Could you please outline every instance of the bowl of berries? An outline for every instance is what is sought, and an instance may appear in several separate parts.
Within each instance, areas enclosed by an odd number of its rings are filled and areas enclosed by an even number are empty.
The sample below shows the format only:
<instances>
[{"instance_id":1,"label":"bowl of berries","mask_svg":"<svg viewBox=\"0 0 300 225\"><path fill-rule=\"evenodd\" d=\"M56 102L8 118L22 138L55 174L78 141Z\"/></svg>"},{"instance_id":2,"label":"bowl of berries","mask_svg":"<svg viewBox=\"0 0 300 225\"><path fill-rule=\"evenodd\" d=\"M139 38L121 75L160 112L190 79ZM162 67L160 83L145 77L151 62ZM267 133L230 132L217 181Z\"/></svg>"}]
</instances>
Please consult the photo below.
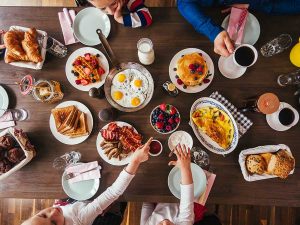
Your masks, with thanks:
<instances>
[{"instance_id":1,"label":"bowl of berries","mask_svg":"<svg viewBox=\"0 0 300 225\"><path fill-rule=\"evenodd\" d=\"M163 103L153 109L150 115L150 122L154 130L155 130L159 133L164 134L169 134L175 131L179 126L181 120L179 112L176 107L172 105Z\"/></svg>"}]
</instances>

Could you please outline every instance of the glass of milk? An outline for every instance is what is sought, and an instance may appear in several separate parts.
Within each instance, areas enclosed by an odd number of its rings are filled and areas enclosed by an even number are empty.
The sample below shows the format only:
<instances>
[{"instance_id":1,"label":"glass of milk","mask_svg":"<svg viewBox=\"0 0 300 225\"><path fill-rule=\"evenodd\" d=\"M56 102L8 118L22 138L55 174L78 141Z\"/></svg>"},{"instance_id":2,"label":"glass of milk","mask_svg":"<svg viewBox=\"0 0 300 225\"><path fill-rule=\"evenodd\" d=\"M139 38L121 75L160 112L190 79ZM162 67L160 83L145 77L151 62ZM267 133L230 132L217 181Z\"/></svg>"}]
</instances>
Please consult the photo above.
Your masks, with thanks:
<instances>
[{"instance_id":1,"label":"glass of milk","mask_svg":"<svg viewBox=\"0 0 300 225\"><path fill-rule=\"evenodd\" d=\"M149 65L153 63L155 58L154 54L153 45L152 41L150 39L146 38L143 38L139 40L137 44L138 52L139 61L143 64L145 65Z\"/></svg>"}]
</instances>

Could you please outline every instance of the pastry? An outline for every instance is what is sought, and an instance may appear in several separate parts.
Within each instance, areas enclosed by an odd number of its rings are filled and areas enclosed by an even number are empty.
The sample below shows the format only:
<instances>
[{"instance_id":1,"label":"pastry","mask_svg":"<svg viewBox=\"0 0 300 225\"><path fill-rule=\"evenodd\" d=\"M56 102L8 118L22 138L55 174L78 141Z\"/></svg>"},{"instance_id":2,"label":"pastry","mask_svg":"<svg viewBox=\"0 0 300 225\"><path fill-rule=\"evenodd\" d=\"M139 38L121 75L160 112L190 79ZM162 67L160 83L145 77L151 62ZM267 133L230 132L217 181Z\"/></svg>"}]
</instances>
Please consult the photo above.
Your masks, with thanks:
<instances>
[{"instance_id":1,"label":"pastry","mask_svg":"<svg viewBox=\"0 0 300 225\"><path fill-rule=\"evenodd\" d=\"M39 51L39 46L37 40L37 33L35 28L30 28L29 31L25 32L24 39L23 41L22 39L22 46L28 57L29 61L36 63L44 61Z\"/></svg>"},{"instance_id":2,"label":"pastry","mask_svg":"<svg viewBox=\"0 0 300 225\"><path fill-rule=\"evenodd\" d=\"M203 80L204 80L208 73L208 67L206 62L201 53L190 53L192 54L187 54L181 57L177 62L177 73L179 77L185 85L189 86L193 86L201 84Z\"/></svg>"},{"instance_id":3,"label":"pastry","mask_svg":"<svg viewBox=\"0 0 300 225\"><path fill-rule=\"evenodd\" d=\"M7 172L12 168L12 164L6 159L4 159L0 161L0 174L6 173Z\"/></svg>"},{"instance_id":4,"label":"pastry","mask_svg":"<svg viewBox=\"0 0 300 225\"><path fill-rule=\"evenodd\" d=\"M276 154L272 155L267 168L268 173L272 174L284 179L288 177L289 173L294 169L295 165L295 161L293 157L288 151L284 150L279 150Z\"/></svg>"},{"instance_id":5,"label":"pastry","mask_svg":"<svg viewBox=\"0 0 300 225\"><path fill-rule=\"evenodd\" d=\"M7 153L7 158L10 162L15 164L18 163L24 159L25 159L25 155L23 150L20 148L17 147L15 148L10 149Z\"/></svg>"},{"instance_id":6,"label":"pastry","mask_svg":"<svg viewBox=\"0 0 300 225\"><path fill-rule=\"evenodd\" d=\"M221 147L225 149L227 149L230 145L233 139L234 133L234 129L233 124L229 116L223 111L215 107L203 107L193 112L192 117L193 122L195 123L198 128L199 129L207 135Z\"/></svg>"},{"instance_id":7,"label":"pastry","mask_svg":"<svg viewBox=\"0 0 300 225\"><path fill-rule=\"evenodd\" d=\"M246 167L249 172L253 174L262 174L266 171L267 165L265 161L261 155L248 155L246 159Z\"/></svg>"},{"instance_id":8,"label":"pastry","mask_svg":"<svg viewBox=\"0 0 300 225\"><path fill-rule=\"evenodd\" d=\"M6 154L6 149L1 147L0 148L0 161L4 159Z\"/></svg>"},{"instance_id":9,"label":"pastry","mask_svg":"<svg viewBox=\"0 0 300 225\"><path fill-rule=\"evenodd\" d=\"M9 149L15 146L15 141L13 137L6 135L1 137L0 138L0 147L7 149Z\"/></svg>"}]
</instances>

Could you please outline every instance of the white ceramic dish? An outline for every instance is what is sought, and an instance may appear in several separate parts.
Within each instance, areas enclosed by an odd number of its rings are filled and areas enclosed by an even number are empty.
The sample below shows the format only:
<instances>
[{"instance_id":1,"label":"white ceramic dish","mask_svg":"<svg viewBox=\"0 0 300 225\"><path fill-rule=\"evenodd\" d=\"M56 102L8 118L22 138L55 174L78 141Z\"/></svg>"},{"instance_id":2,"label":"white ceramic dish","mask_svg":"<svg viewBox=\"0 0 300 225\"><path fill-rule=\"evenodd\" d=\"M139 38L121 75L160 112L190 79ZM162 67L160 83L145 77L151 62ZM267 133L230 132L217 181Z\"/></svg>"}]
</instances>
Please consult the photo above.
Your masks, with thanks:
<instances>
[{"instance_id":1,"label":"white ceramic dish","mask_svg":"<svg viewBox=\"0 0 300 225\"><path fill-rule=\"evenodd\" d=\"M126 165L130 162L133 153L131 152L127 157L120 160L116 158L113 158L109 159L104 153L100 145L100 143L104 140L100 132L99 131L96 142L96 147L99 154L102 159L108 163L115 166L121 166ZM119 121L114 121L117 125L121 127L126 126L133 127L135 132L138 133L136 129L131 125L125 122ZM107 128L109 124L107 124L101 129L105 129Z\"/></svg>"},{"instance_id":2,"label":"white ceramic dish","mask_svg":"<svg viewBox=\"0 0 300 225\"><path fill-rule=\"evenodd\" d=\"M183 92L188 93L197 93L202 91L208 87L212 81L214 77L214 65L212 60L209 55L202 50L195 48L188 48L182 50L177 53L176 54L172 59L169 66L169 74L171 81L175 84L177 88ZM196 53L201 53L204 58L206 61L209 70L206 79L210 80L210 82L206 83L202 82L201 85L193 86L187 86L187 88L184 88L183 85L179 85L177 82L177 77L176 79L177 73L176 71L177 67L177 62L183 55L187 54Z\"/></svg>"},{"instance_id":3,"label":"white ceramic dish","mask_svg":"<svg viewBox=\"0 0 300 225\"><path fill-rule=\"evenodd\" d=\"M246 159L246 158L248 155L255 154L267 153L268 152L273 153L279 151L280 149L284 149L290 152L291 152L289 147L287 145L281 144L277 144L279 145L272 145L260 146L253 148L246 149L241 151L239 155L239 162L243 176L245 180L250 182L260 180L268 179L273 178L277 178L277 176L265 174L260 175L258 174L249 174L247 169L246 168L246 163L245 165ZM293 170L289 173L292 174L294 173L294 170Z\"/></svg>"},{"instance_id":4,"label":"white ceramic dish","mask_svg":"<svg viewBox=\"0 0 300 225\"><path fill-rule=\"evenodd\" d=\"M93 46L97 45L101 43L98 36L96 32L97 29L101 29L105 37L107 38L110 32L111 28L111 24L108 16L99 9L98 9L94 7L89 7L82 10L76 15L73 26L74 34L79 41L84 45Z\"/></svg>"},{"instance_id":5,"label":"white ceramic dish","mask_svg":"<svg viewBox=\"0 0 300 225\"><path fill-rule=\"evenodd\" d=\"M205 192L207 184L207 181L206 176L202 168L197 165L193 163L191 163L192 177L193 177L194 187L198 187L194 189L194 199L199 199L200 196ZM168 186L172 194L179 199L180 199L181 191L180 187L181 179L181 173L179 168L177 167L173 167L168 176Z\"/></svg>"},{"instance_id":6,"label":"white ceramic dish","mask_svg":"<svg viewBox=\"0 0 300 225\"><path fill-rule=\"evenodd\" d=\"M170 150L170 151L174 151L173 150L178 144L185 145L186 147L191 149L193 146L193 141L192 137L189 133L179 130L181 131L177 131L171 134L168 140L168 146ZM177 140L174 140L175 139Z\"/></svg>"},{"instance_id":7,"label":"white ceramic dish","mask_svg":"<svg viewBox=\"0 0 300 225\"><path fill-rule=\"evenodd\" d=\"M247 19L245 26L244 33L244 37L242 41L242 44L248 44L253 45L258 41L260 34L260 26L259 22L255 16L253 14L249 13ZM226 30L227 30L230 15L228 15L223 21L221 26Z\"/></svg>"},{"instance_id":8,"label":"white ceramic dish","mask_svg":"<svg viewBox=\"0 0 300 225\"><path fill-rule=\"evenodd\" d=\"M6 91L0 84L0 117L4 114L6 109L8 109L9 101L9 99Z\"/></svg>"},{"instance_id":9,"label":"white ceramic dish","mask_svg":"<svg viewBox=\"0 0 300 225\"><path fill-rule=\"evenodd\" d=\"M227 78L232 79L236 79L240 77L246 72L247 68L245 67L238 66L233 63L230 63L228 59L227 61L226 58L222 56L221 55L218 61L218 67L222 75L226 77Z\"/></svg>"},{"instance_id":10,"label":"white ceramic dish","mask_svg":"<svg viewBox=\"0 0 300 225\"><path fill-rule=\"evenodd\" d=\"M225 106L219 102L212 98L206 97L205 97L197 99L192 106L190 111L190 115L191 125L194 132L199 141L209 150L217 154L221 154L222 155L227 154L233 151L236 147L237 146L239 137L238 130L236 122L231 114ZM234 136L232 142L228 148L226 149L221 148L221 147L208 136L205 133L198 129L198 128L194 123L192 119L192 113L196 110L203 107L208 107L206 106L216 107L221 110L222 110L228 115L231 120L233 124L234 132Z\"/></svg>"},{"instance_id":11,"label":"white ceramic dish","mask_svg":"<svg viewBox=\"0 0 300 225\"><path fill-rule=\"evenodd\" d=\"M73 105L77 107L78 109L86 114L87 122L88 127L89 135L78 137L72 138L61 134L57 131L54 118L52 114L51 113L49 123L50 125L50 129L54 137L59 141L65 144L70 145L75 145L81 143L87 139L91 133L93 128L93 118L91 113L89 109L83 104L77 101L65 101L56 106L55 108L58 108L65 107Z\"/></svg>"},{"instance_id":12,"label":"white ceramic dish","mask_svg":"<svg viewBox=\"0 0 300 225\"><path fill-rule=\"evenodd\" d=\"M88 47L85 47L78 49L71 54L68 59L65 68L65 72L68 80L72 86L79 90L84 91L88 91L92 88L97 88L101 87L104 83L107 75L108 75L109 71L109 64L107 59L104 54L100 51L94 48ZM76 78L71 72L73 67L72 64L78 56L84 56L85 53L90 53L94 55L95 55L99 54L101 56L98 58L102 67L105 71L105 72L101 77L101 81L99 82L89 84L85 86L81 85L77 85L75 82Z\"/></svg>"},{"instance_id":13,"label":"white ceramic dish","mask_svg":"<svg viewBox=\"0 0 300 225\"><path fill-rule=\"evenodd\" d=\"M62 186L65 193L70 197L76 200L81 201L87 200L93 197L97 192L99 188L100 184L100 179L96 179L81 181L74 183L70 183L65 179L66 173L66 171L65 170L62 176Z\"/></svg>"}]
</instances>

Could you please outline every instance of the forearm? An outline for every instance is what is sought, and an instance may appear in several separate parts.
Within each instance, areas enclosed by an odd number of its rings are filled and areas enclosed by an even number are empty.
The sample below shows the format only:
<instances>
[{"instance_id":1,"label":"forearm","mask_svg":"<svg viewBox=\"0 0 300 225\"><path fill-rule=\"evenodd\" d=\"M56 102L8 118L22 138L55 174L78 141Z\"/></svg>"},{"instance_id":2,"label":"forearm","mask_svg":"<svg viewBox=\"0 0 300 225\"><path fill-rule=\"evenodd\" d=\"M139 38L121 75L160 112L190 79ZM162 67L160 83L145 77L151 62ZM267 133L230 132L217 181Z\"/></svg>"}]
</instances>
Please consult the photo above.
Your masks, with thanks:
<instances>
[{"instance_id":1,"label":"forearm","mask_svg":"<svg viewBox=\"0 0 300 225\"><path fill-rule=\"evenodd\" d=\"M223 29L221 26L217 25L213 22L211 18L205 15L202 10L203 7L210 7L214 5L212 0L207 0L203 1L199 0L178 0L177 4L178 8L179 11L182 15L188 22L192 24L196 31L205 35L213 42L215 38Z\"/></svg>"},{"instance_id":2,"label":"forearm","mask_svg":"<svg viewBox=\"0 0 300 225\"><path fill-rule=\"evenodd\" d=\"M300 13L300 0L257 0L253 1L248 1L248 2L250 5L250 9L266 13L275 14L295 14Z\"/></svg>"},{"instance_id":3,"label":"forearm","mask_svg":"<svg viewBox=\"0 0 300 225\"><path fill-rule=\"evenodd\" d=\"M181 184L184 185L188 185L193 183L193 181L191 169L192 168L188 167L186 168L182 168L181 171Z\"/></svg>"},{"instance_id":4,"label":"forearm","mask_svg":"<svg viewBox=\"0 0 300 225\"><path fill-rule=\"evenodd\" d=\"M125 171L130 174L133 175L135 175L137 171L138 167L139 169L140 162L137 160L131 160L129 164L126 166Z\"/></svg>"}]
</instances>

